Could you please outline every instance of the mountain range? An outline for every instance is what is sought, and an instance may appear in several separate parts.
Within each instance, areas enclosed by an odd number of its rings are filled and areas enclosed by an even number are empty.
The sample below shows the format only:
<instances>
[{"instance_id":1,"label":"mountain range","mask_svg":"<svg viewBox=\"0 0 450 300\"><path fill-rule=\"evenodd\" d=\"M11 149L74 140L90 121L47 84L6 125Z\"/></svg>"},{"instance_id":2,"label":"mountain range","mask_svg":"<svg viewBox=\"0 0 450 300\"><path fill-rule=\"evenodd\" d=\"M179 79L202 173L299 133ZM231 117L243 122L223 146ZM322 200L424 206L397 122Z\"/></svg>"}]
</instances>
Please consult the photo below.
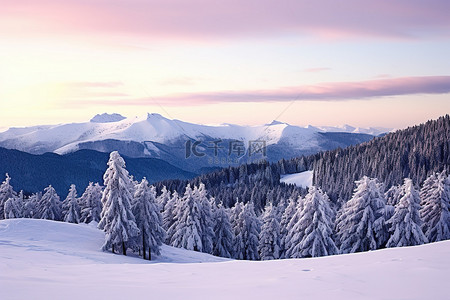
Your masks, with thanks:
<instances>
[{"instance_id":1,"label":"mountain range","mask_svg":"<svg viewBox=\"0 0 450 300\"><path fill-rule=\"evenodd\" d=\"M122 154L131 158L157 158L190 172L201 173L215 168L263 159L271 161L316 153L322 151L358 144L369 140L390 130L383 128L357 128L347 125L339 127L316 127L312 126L300 127L277 121L259 126L245 126L225 124L215 126L194 124L166 118L158 114L152 113L142 117L126 118L118 114L98 114L88 122L37 126L18 128L10 128L0 134L0 147L19 150L33 154L42 154L50 152L62 155L85 149L106 152L117 150Z\"/></svg>"}]
</instances>

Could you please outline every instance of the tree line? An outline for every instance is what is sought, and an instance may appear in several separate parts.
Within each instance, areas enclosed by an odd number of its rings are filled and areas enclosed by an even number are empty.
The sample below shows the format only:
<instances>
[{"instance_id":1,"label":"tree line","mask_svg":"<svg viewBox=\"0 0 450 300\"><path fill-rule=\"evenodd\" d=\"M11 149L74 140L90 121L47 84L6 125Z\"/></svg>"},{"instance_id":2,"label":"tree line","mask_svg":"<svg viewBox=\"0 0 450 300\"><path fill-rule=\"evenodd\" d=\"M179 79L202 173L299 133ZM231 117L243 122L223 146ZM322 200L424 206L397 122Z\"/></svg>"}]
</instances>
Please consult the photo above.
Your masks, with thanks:
<instances>
[{"instance_id":1,"label":"tree line","mask_svg":"<svg viewBox=\"0 0 450 300\"><path fill-rule=\"evenodd\" d=\"M104 187L90 183L81 197L77 197L76 187L72 185L65 200L61 202L59 197L51 186L45 189L43 194L37 193L27 198L12 189L8 175L0 187L0 211L2 218L30 217L71 222L98 222L98 227L105 232L104 250L125 254L131 250L150 260L153 254L159 255L162 243L173 246L230 258L249 260L312 257L373 250L388 247L408 246L450 239L450 180L445 171L429 175L419 189L412 179L405 178L402 184L393 186L385 191L385 185L376 179L365 176L355 182L356 187L348 201L333 202L321 188L312 186L303 194L291 194L278 200L274 197L266 203L261 211L256 210L255 201L243 201L237 196L232 207L227 207L222 200L212 196L205 184L192 185L188 183L181 192L162 187L159 194L155 186L150 186L145 178L140 182L136 182L126 169L125 163L118 152L111 152L104 178Z\"/></svg>"}]
</instances>

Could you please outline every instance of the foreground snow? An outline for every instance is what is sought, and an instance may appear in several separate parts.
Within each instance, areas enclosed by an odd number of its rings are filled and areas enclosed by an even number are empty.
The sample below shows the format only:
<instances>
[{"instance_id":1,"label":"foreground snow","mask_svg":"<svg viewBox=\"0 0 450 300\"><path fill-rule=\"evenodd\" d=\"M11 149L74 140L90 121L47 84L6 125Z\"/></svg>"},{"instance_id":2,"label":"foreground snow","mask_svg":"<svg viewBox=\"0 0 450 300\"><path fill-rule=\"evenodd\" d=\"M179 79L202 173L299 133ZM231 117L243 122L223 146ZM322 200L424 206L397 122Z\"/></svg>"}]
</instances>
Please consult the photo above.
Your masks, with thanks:
<instances>
[{"instance_id":1,"label":"foreground snow","mask_svg":"<svg viewBox=\"0 0 450 300\"><path fill-rule=\"evenodd\" d=\"M303 172L291 174L281 175L280 182L282 182L288 184L293 184L299 187L301 187L306 188L312 186L313 175L313 171L305 171Z\"/></svg>"},{"instance_id":2,"label":"foreground snow","mask_svg":"<svg viewBox=\"0 0 450 300\"><path fill-rule=\"evenodd\" d=\"M150 263L138 258L100 252L104 234L91 225L77 225L41 220L17 219L0 221L0 288L3 299L129 299L137 298L170 299L448 299L446 286L450 261L450 241L414 247L389 249L365 253L306 259L257 262L227 260L200 253L164 246L160 257Z\"/></svg>"}]
</instances>

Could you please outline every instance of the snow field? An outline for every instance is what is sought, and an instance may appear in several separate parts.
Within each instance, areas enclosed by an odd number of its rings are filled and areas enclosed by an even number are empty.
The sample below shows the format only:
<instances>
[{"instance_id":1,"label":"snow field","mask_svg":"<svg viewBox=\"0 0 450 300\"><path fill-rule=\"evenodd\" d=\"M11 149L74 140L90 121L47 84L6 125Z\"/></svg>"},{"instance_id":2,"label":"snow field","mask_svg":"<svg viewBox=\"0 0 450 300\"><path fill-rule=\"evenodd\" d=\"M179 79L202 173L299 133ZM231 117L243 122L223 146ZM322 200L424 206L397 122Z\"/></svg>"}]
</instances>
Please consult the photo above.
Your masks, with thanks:
<instances>
[{"instance_id":1,"label":"snow field","mask_svg":"<svg viewBox=\"0 0 450 300\"><path fill-rule=\"evenodd\" d=\"M0 288L3 299L136 299L144 298L167 299L448 299L447 283L450 264L450 241L441 242L412 247L396 248L361 253L306 259L296 259L269 261L234 261L163 245L161 254L156 260L149 262L136 257L111 254L100 250L104 237L104 233L96 228L96 224L71 224L44 220L22 219L0 220Z\"/></svg>"}]
</instances>

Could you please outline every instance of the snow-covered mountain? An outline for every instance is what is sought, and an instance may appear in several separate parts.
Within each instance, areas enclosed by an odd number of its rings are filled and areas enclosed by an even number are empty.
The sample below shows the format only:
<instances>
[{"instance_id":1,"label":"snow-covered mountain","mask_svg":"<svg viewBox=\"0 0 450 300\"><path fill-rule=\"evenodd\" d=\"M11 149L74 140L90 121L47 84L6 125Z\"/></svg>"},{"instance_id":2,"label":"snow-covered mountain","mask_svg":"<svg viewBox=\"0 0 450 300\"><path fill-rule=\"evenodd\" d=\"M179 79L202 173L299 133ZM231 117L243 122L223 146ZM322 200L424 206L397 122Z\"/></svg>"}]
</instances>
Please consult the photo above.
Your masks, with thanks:
<instances>
[{"instance_id":1,"label":"snow-covered mountain","mask_svg":"<svg viewBox=\"0 0 450 300\"><path fill-rule=\"evenodd\" d=\"M219 165L234 152L238 151L235 158L242 160L250 155L249 148L253 141L262 141L265 145L267 158L271 161L334 148L346 146L366 141L382 132L374 129L361 130L349 126L343 127L300 127L277 121L262 126L242 126L230 124L225 124L217 126L201 125L168 119L158 114L151 113L143 117L126 118L118 114L107 114L97 115L88 122L18 128L12 128L0 133L0 146L11 149L15 149L35 154L50 152L64 154L83 149L90 149L105 152L117 150L128 156L135 157L151 157L160 158L177 164L189 154L201 152L207 154L205 158L193 157L192 162L185 161L181 162L191 171L195 167L211 167ZM199 141L196 149L191 149L195 141ZM211 156L217 161L211 164ZM206 163L206 157L210 157L210 162ZM233 164L234 160L226 163Z\"/></svg>"},{"instance_id":2,"label":"snow-covered mountain","mask_svg":"<svg viewBox=\"0 0 450 300\"><path fill-rule=\"evenodd\" d=\"M104 233L96 228L94 224L74 224L44 220L22 219L0 220L0 284L2 299L121 299L125 298L136 299L148 294L155 299L333 299L448 299L448 272L450 265L450 240L418 246L387 249L361 253L314 258L265 261L249 261L229 260L202 253L175 248L163 245L160 256L153 261L148 261L135 257L119 255L100 251L104 238Z\"/></svg>"}]
</instances>

